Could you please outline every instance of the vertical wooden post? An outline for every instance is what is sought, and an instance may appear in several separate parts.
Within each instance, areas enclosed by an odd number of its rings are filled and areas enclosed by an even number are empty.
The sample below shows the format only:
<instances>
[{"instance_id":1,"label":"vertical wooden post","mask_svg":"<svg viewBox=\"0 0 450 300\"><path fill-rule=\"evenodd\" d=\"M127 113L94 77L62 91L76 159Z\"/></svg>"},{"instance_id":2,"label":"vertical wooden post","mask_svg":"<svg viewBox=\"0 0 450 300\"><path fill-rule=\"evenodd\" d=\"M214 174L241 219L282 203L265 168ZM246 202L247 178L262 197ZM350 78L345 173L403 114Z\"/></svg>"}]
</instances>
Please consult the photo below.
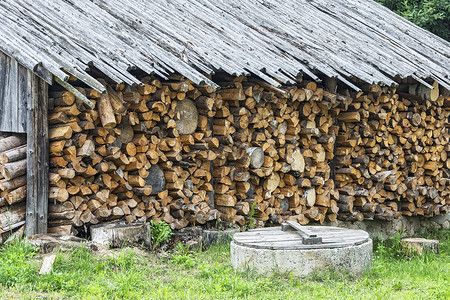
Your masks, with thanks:
<instances>
[{"instance_id":1,"label":"vertical wooden post","mask_svg":"<svg viewBox=\"0 0 450 300\"><path fill-rule=\"evenodd\" d=\"M27 199L26 234L30 235L42 233L47 233L48 203L48 189L49 181L48 177L49 167L48 132L48 121L47 117L48 109L48 85L41 79L34 75L30 75L29 81L31 85L31 98L30 103L27 103Z\"/></svg>"},{"instance_id":2,"label":"vertical wooden post","mask_svg":"<svg viewBox=\"0 0 450 300\"><path fill-rule=\"evenodd\" d=\"M213 188L214 189L210 192L208 192L209 202L210 208L215 208L215 186L213 172L213 161L211 161L210 164L210 168L211 178L210 182ZM208 123L207 121L208 130L210 130L213 132L211 136L214 137L213 126L214 122L214 118L212 117L208 117Z\"/></svg>"}]
</instances>

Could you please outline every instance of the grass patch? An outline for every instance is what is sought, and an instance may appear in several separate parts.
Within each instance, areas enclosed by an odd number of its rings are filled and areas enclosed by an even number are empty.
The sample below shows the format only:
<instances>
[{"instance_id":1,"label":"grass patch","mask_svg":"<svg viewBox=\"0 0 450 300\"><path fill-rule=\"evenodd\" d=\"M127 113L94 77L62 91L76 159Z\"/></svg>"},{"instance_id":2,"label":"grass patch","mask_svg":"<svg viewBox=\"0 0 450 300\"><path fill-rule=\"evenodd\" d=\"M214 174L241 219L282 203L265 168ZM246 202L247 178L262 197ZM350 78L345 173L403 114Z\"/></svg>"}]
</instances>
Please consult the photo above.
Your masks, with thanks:
<instances>
[{"instance_id":1,"label":"grass patch","mask_svg":"<svg viewBox=\"0 0 450 300\"><path fill-rule=\"evenodd\" d=\"M87 249L80 248L67 252L58 252L52 273L42 276L38 275L41 260L37 255L36 249L21 241L7 245L0 249L0 299L68 298L81 299L306 299L314 298L331 299L450 299L450 230L430 233L428 237L441 239L440 256L404 257L398 250L399 238L376 242L372 269L359 279L335 269L302 279L286 274L277 274L270 276L257 275L250 270L243 272L236 272L230 265L229 247L216 245L205 251L191 251L183 245L177 245L174 252L163 258L134 249L126 248L109 255L97 257Z\"/></svg>"}]
</instances>

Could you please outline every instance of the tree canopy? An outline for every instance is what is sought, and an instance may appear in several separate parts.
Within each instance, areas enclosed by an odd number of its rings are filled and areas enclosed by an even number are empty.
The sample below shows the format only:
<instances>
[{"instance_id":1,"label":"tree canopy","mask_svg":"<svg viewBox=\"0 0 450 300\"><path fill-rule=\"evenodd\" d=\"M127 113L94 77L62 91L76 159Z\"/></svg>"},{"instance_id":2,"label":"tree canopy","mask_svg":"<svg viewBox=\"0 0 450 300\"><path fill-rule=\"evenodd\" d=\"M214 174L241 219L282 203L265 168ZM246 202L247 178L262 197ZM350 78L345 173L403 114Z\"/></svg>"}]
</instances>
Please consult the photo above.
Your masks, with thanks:
<instances>
[{"instance_id":1,"label":"tree canopy","mask_svg":"<svg viewBox=\"0 0 450 300\"><path fill-rule=\"evenodd\" d=\"M375 0L378 2L419 26L449 41L450 41L450 0Z\"/></svg>"}]
</instances>

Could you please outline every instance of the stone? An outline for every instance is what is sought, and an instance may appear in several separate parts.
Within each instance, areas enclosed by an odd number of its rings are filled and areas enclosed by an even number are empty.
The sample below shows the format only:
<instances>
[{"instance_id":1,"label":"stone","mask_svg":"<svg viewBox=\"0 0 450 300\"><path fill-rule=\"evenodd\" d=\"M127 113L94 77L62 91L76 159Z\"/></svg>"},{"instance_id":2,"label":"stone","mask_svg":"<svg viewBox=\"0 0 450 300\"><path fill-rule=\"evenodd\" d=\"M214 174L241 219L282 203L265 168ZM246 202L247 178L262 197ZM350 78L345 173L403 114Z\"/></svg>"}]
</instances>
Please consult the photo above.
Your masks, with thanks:
<instances>
[{"instance_id":1,"label":"stone","mask_svg":"<svg viewBox=\"0 0 450 300\"><path fill-rule=\"evenodd\" d=\"M430 219L433 221L441 225L443 225L445 222L446 221L450 222L450 213L446 213L448 214L444 214L436 216Z\"/></svg>"},{"instance_id":2,"label":"stone","mask_svg":"<svg viewBox=\"0 0 450 300\"><path fill-rule=\"evenodd\" d=\"M437 240L433 240L421 238L405 238L401 240L402 247L404 250L408 255L412 255L417 254L421 256L425 253L431 252L432 253L438 254L439 252L439 241Z\"/></svg>"},{"instance_id":3,"label":"stone","mask_svg":"<svg viewBox=\"0 0 450 300\"><path fill-rule=\"evenodd\" d=\"M401 220L395 220L394 230L397 232L402 232L403 230L403 224Z\"/></svg>"},{"instance_id":4,"label":"stone","mask_svg":"<svg viewBox=\"0 0 450 300\"><path fill-rule=\"evenodd\" d=\"M443 222L442 227L444 229L450 229L450 221L447 220Z\"/></svg>"},{"instance_id":5,"label":"stone","mask_svg":"<svg viewBox=\"0 0 450 300\"><path fill-rule=\"evenodd\" d=\"M384 239L390 237L394 237L399 233L405 236L413 236L425 233L429 230L450 229L450 214L443 214L430 218L426 219L413 216L409 217L405 216L401 216L399 218L392 221L380 220L365 220L361 222L355 222L361 230L367 231L372 239L377 239L381 238ZM332 221L325 221L323 225L330 226L350 228L354 228L352 223L338 220ZM403 224L402 225L401 229L399 223Z\"/></svg>"}]
</instances>

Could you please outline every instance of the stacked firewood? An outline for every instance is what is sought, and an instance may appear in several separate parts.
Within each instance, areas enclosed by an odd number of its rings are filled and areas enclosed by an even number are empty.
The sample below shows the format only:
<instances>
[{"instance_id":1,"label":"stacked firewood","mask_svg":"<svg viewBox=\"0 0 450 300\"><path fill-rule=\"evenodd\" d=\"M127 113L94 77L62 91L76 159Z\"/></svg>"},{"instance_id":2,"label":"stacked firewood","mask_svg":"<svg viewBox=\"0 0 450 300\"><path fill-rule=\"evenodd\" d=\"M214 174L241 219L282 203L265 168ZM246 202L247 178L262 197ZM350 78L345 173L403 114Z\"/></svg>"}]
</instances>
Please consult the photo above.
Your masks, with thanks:
<instances>
[{"instance_id":1,"label":"stacked firewood","mask_svg":"<svg viewBox=\"0 0 450 300\"><path fill-rule=\"evenodd\" d=\"M216 218L217 211L212 209L209 202L212 189L211 161L217 157L213 150L220 143L213 136L209 120L214 114L214 100L204 96L210 90L195 87L188 81L175 80L162 83L155 78L142 78L145 85L134 90L123 85L113 86L104 83L108 91L105 95L93 90L81 87L77 89L97 105L95 110L88 109L69 92L55 91L49 93L54 106L49 115L50 131L50 192L49 221L50 231L65 233L73 232L73 226L89 225L108 220L124 218L129 222L151 219L156 221L164 220L174 228L181 228L190 224L202 224Z\"/></svg>"},{"instance_id":2,"label":"stacked firewood","mask_svg":"<svg viewBox=\"0 0 450 300\"><path fill-rule=\"evenodd\" d=\"M449 132L447 127L449 112L449 97L444 97L434 90L428 90L422 85L418 92L415 85L400 85L398 91L394 88L382 88L376 84L367 88L367 93L360 94L341 103L338 108L346 111L339 114L339 133L337 137L335 182L340 194L338 205L340 209L339 218L345 220L358 220L378 218L390 220L401 215L412 216L432 216L447 212L450 201L449 194L449 160L447 156L449 149Z\"/></svg>"},{"instance_id":3,"label":"stacked firewood","mask_svg":"<svg viewBox=\"0 0 450 300\"><path fill-rule=\"evenodd\" d=\"M305 82L301 86L279 89L258 80L242 77L221 84L222 88L217 94L217 101L220 101L214 120L214 134L220 141L218 158L214 161L215 207L224 214L227 220L243 225L248 221L250 215L260 221L260 225L267 223L279 223L285 220L294 220L306 225L311 220L323 222L328 213L330 219L335 219L338 211L336 200L338 196L334 189L334 184L330 177L330 167L327 162L332 158L337 127L333 125L333 120L329 109L337 104L336 95L324 91L313 82Z\"/></svg>"},{"instance_id":4,"label":"stacked firewood","mask_svg":"<svg viewBox=\"0 0 450 300\"><path fill-rule=\"evenodd\" d=\"M259 225L276 224L286 220L294 220L304 224L338 219L357 220L375 217L389 219L403 214L431 216L445 211L449 205L448 178L448 132L449 98L439 95L434 99L423 100L423 88L420 97L409 91L384 88L374 85L362 88L366 92L354 93L344 90L336 92L336 85L323 88L314 82L304 81L295 86L278 88L251 77L222 77L214 79L221 86L217 90L210 87L199 86L180 76L174 76L165 81L152 77L142 78L144 86L132 87L103 82L108 91L104 95L83 86L76 88L97 106L92 111L68 92L55 90L50 92L52 107L49 115L50 137L50 191L49 222L50 232L69 233L76 227L122 218L130 222L152 219L156 221L163 220L175 228L224 220L244 226L253 218L259 221ZM80 86L74 78L73 85Z\"/></svg>"},{"instance_id":5,"label":"stacked firewood","mask_svg":"<svg viewBox=\"0 0 450 300\"><path fill-rule=\"evenodd\" d=\"M27 164L26 155L26 136L17 134L13 135L0 133L0 243L16 236L22 235L25 229L26 204L25 206L27 193L26 184L27 180L26 175L26 168Z\"/></svg>"}]
</instances>

